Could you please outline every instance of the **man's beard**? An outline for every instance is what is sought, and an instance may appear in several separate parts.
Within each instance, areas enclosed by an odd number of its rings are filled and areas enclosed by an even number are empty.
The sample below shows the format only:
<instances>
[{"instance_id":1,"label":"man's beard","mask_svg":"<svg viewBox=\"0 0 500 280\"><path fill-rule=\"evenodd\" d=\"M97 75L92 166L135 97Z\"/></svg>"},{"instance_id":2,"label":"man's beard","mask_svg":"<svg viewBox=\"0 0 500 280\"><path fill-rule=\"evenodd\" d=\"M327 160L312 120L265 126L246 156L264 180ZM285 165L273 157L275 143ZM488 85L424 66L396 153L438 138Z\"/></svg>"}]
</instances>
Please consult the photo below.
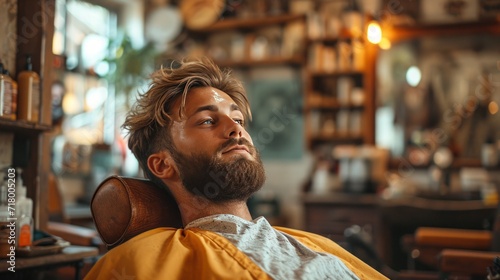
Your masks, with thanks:
<instances>
[{"instance_id":1,"label":"man's beard","mask_svg":"<svg viewBox=\"0 0 500 280\"><path fill-rule=\"evenodd\" d=\"M265 171L258 152L245 138L236 139L232 138L221 146L216 154L212 156L206 155L195 155L187 156L178 151L172 153L174 159L177 164L182 182L185 188L194 195L204 197L210 201L218 203L233 201L246 201L249 197L260 189L264 183L265 179ZM229 159L225 161L218 157L223 149L227 148L236 145L245 145L256 160L251 160L241 156L233 160Z\"/></svg>"}]
</instances>

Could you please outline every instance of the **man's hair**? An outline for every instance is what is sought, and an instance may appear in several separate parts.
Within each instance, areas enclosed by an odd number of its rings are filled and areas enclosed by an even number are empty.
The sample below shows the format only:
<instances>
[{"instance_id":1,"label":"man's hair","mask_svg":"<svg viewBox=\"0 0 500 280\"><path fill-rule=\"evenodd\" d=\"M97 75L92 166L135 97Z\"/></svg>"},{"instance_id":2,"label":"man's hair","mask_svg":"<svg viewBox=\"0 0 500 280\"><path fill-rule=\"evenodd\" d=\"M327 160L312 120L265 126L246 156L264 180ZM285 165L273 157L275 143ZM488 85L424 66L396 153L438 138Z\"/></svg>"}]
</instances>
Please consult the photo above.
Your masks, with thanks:
<instances>
[{"instance_id":1,"label":"man's hair","mask_svg":"<svg viewBox=\"0 0 500 280\"><path fill-rule=\"evenodd\" d=\"M185 59L177 67L173 67L173 62L169 68L162 68L151 75L152 80L148 90L138 96L136 102L128 114L122 128L128 130L129 137L128 145L139 162L147 177L161 186L164 185L150 171L147 165L147 159L152 154L164 150L171 152L175 150L171 133L172 116L177 113L179 117L184 116L187 95L191 89L201 87L212 87L220 90L229 95L240 109L246 119L251 119L250 107L245 90L241 82L231 75L230 70L226 69L221 70L214 62L207 58ZM180 98L181 104L178 112L172 112L174 102Z\"/></svg>"}]
</instances>

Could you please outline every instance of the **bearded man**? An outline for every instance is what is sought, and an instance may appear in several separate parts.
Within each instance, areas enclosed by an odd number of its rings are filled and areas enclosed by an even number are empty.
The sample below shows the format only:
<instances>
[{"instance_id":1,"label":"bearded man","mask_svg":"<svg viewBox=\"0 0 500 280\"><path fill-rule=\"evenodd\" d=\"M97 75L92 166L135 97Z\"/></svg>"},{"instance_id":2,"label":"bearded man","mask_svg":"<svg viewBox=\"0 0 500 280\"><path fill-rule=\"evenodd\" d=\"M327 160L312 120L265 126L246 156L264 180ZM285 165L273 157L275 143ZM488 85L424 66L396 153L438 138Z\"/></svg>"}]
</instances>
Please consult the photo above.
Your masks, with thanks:
<instances>
[{"instance_id":1,"label":"bearded man","mask_svg":"<svg viewBox=\"0 0 500 280\"><path fill-rule=\"evenodd\" d=\"M250 106L243 86L228 70L221 70L208 58L181 62L180 67L159 70L152 75L152 83L148 91L140 95L135 106L129 113L123 126L129 131L129 147L137 158L147 177L170 192L178 204L184 228L157 228L143 233L108 252L98 261L87 275L86 279L111 279L123 277L130 279L386 279L384 276L327 238L301 231L271 226L264 217L252 218L246 203L248 198L262 187L265 181L265 173L258 151L253 147L252 139L244 127L251 116Z\"/></svg>"}]
</instances>

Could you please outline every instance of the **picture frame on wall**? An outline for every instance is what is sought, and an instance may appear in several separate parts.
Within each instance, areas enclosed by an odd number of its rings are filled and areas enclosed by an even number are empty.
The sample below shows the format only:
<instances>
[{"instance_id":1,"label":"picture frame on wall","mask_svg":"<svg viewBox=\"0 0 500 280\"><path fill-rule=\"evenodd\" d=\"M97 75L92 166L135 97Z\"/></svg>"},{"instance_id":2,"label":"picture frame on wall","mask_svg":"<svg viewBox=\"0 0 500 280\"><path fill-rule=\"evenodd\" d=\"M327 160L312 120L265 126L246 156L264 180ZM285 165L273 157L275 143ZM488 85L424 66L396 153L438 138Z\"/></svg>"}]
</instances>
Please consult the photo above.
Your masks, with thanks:
<instances>
[{"instance_id":1,"label":"picture frame on wall","mask_svg":"<svg viewBox=\"0 0 500 280\"><path fill-rule=\"evenodd\" d=\"M289 160L300 159L303 155L304 148L303 108L303 101L301 84L300 80L294 79L278 79L274 80L266 79L256 79L248 82L248 95L252 110L252 120L249 124L249 132L252 137L254 144L259 151L263 159L276 160Z\"/></svg>"},{"instance_id":2,"label":"picture frame on wall","mask_svg":"<svg viewBox=\"0 0 500 280\"><path fill-rule=\"evenodd\" d=\"M496 19L497 16L500 15L500 0L480 0L480 19L485 20Z\"/></svg>"}]
</instances>

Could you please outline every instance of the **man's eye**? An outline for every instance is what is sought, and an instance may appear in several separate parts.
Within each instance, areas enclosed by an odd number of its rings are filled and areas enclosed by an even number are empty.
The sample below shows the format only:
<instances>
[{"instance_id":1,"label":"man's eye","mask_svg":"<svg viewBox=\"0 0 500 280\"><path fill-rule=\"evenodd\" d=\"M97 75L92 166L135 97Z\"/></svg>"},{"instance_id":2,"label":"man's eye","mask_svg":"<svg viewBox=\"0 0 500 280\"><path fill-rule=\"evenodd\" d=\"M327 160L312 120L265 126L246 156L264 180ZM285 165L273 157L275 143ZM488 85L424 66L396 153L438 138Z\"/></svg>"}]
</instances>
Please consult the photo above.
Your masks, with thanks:
<instances>
[{"instance_id":1,"label":"man's eye","mask_svg":"<svg viewBox=\"0 0 500 280\"><path fill-rule=\"evenodd\" d=\"M208 119L203 121L200 123L205 125L206 124L214 124L215 123L213 119Z\"/></svg>"}]
</instances>

